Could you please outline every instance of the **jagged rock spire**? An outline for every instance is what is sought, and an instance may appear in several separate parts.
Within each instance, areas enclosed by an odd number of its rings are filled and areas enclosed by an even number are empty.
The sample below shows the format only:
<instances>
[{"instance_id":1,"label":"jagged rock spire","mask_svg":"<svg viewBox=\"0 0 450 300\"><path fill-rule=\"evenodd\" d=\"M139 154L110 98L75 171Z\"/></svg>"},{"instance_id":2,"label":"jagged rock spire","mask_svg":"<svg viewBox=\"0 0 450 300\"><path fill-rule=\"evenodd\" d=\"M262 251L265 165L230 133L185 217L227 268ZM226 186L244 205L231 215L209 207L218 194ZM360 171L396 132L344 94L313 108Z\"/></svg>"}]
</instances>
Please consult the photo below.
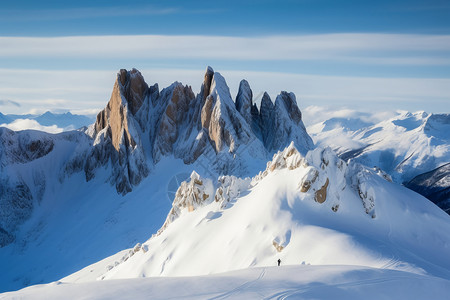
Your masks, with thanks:
<instances>
[{"instance_id":1,"label":"jagged rock spire","mask_svg":"<svg viewBox=\"0 0 450 300\"><path fill-rule=\"evenodd\" d=\"M252 116L251 112L252 106L252 101L253 95L252 91L248 82L244 79L240 83L238 92L235 103L237 111L242 115L249 125L252 121Z\"/></svg>"},{"instance_id":2,"label":"jagged rock spire","mask_svg":"<svg viewBox=\"0 0 450 300\"><path fill-rule=\"evenodd\" d=\"M202 90L202 98L203 102L205 101L207 97L210 93L211 85L214 73L214 71L212 67L208 66L206 69L205 75L204 76L204 80Z\"/></svg>"},{"instance_id":3,"label":"jagged rock spire","mask_svg":"<svg viewBox=\"0 0 450 300\"><path fill-rule=\"evenodd\" d=\"M101 136L110 141L118 156L118 175L121 192L130 190L130 186L138 183L142 178L136 175L136 170L145 170L145 155L154 165L164 156L174 156L189 164L194 162L203 154L214 155L221 158L212 162L212 168L216 168L219 173L232 174L236 171L245 172L245 163L240 157L244 152L264 162L273 152L282 149L292 141L303 154L312 147L312 141L306 133L294 95L291 93L281 92L274 104L267 93L262 96L260 111L253 103L253 93L247 80L241 80L235 102L231 97L230 91L224 78L210 67L206 67L200 94L195 96L190 86L184 86L177 81L160 92L157 85L149 88L140 72L135 69L128 71L121 69L118 74L109 103L98 115L95 125L94 136ZM143 149L141 145L148 145L151 149Z\"/></svg>"}]
</instances>

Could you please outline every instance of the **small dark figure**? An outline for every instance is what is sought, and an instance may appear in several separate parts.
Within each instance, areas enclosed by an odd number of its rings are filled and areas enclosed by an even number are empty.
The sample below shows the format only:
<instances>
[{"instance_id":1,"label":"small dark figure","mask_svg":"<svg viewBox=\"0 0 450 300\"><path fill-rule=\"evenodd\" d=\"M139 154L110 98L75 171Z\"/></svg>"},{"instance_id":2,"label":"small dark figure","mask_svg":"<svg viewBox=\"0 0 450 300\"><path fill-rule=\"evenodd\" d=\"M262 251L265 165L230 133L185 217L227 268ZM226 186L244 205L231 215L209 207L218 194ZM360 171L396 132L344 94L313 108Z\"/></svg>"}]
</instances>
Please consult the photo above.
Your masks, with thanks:
<instances>
[{"instance_id":1,"label":"small dark figure","mask_svg":"<svg viewBox=\"0 0 450 300\"><path fill-rule=\"evenodd\" d=\"M280 266L281 260L282 259L278 259L278 266Z\"/></svg>"}]
</instances>

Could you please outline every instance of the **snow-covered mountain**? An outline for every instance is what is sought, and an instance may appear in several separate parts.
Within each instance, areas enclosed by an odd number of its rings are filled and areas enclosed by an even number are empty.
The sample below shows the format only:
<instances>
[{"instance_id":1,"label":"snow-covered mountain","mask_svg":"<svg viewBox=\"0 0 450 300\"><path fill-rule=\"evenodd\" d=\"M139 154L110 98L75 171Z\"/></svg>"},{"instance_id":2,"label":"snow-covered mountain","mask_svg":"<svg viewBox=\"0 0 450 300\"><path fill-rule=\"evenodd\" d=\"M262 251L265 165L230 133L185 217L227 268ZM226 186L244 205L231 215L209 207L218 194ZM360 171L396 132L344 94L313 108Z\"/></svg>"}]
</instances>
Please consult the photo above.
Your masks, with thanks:
<instances>
[{"instance_id":1,"label":"snow-covered mountain","mask_svg":"<svg viewBox=\"0 0 450 300\"><path fill-rule=\"evenodd\" d=\"M192 276L231 272L224 275L201 277L216 283L215 278L238 278L223 280L232 286L242 278L250 283L216 295L221 298L250 286L264 277L265 269L281 259L282 265L299 265L281 275L274 269L268 269L269 283L277 286L264 292L274 297L299 293L302 280L289 280L295 274L316 273L307 284L310 289L316 282L360 285L362 281L387 290L393 295L419 290L426 283L436 289L435 295L447 295L450 276L450 264L447 258L450 242L450 217L420 195L391 181L391 177L379 168L368 168L356 162L341 159L328 147L314 147L305 127L293 93L281 92L274 102L264 93L259 109L254 103L249 83L243 80L233 101L223 76L207 67L199 95L194 95L190 87L177 82L159 91L158 84L148 85L138 70L120 70L108 103L86 130L52 134L34 131L16 132L0 127L0 189L0 231L0 270L0 291L12 290L34 284L60 280L41 289L34 287L3 296L14 298L28 295L59 298L73 288L82 292L79 297L95 297L96 290L109 289L108 279L120 279L114 291L124 290L125 277L130 285L147 290L137 278L152 276ZM426 131L444 135L437 127L443 120L431 120ZM386 283L386 277L400 284L395 286ZM173 288L166 280L157 285ZM340 273L354 281L343 281ZM417 283L414 290L409 288L411 281ZM288 288L280 282L291 282ZM208 295L216 292L202 290ZM438 160L440 152L433 152Z\"/></svg>"},{"instance_id":2,"label":"snow-covered mountain","mask_svg":"<svg viewBox=\"0 0 450 300\"><path fill-rule=\"evenodd\" d=\"M9 128L16 131L21 130L36 129L52 133L56 133L78 129L91 124L95 120L87 116L73 114L69 112L65 113L53 113L48 111L41 115L35 115L31 114L21 115L10 114L4 115L0 113L0 126Z\"/></svg>"},{"instance_id":3,"label":"snow-covered mountain","mask_svg":"<svg viewBox=\"0 0 450 300\"><path fill-rule=\"evenodd\" d=\"M223 175L252 176L264 168L266 162L274 152L287 146L292 141L304 155L313 145L304 127L295 97L292 93L281 92L273 104L267 94L265 105L258 109L252 102L252 92L247 82L242 80L237 98L233 101L224 78L211 68L207 68L200 94L195 95L189 87L177 82L160 91L157 84L149 87L138 70L120 70L109 103L87 130L67 132L55 135L31 130L16 132L0 127L0 178L0 214L0 267L10 271L0 274L1 290L15 289L26 285L55 280L144 239L151 232L156 232L163 222L171 203L167 197L176 191L177 185L172 187L173 178L183 179L195 169L212 177Z\"/></svg>"},{"instance_id":4,"label":"snow-covered mountain","mask_svg":"<svg viewBox=\"0 0 450 300\"><path fill-rule=\"evenodd\" d=\"M221 176L214 180L192 172L190 178L180 185L166 219L161 228L146 241L117 253L53 283L4 294L7 299L16 297L57 299L67 294L95 299L134 297L206 299L206 298L247 297L252 299L288 297L312 297L316 299L341 299L356 298L379 299L380 295L402 299L445 298L449 293L450 265L447 258L450 242L450 217L423 197L389 180L385 173L370 169L354 162L347 163L337 157L330 149L317 148L302 156L292 144L286 149L275 154L264 170L252 178ZM279 258L282 267L275 267Z\"/></svg>"},{"instance_id":5,"label":"snow-covered mountain","mask_svg":"<svg viewBox=\"0 0 450 300\"><path fill-rule=\"evenodd\" d=\"M317 145L332 147L343 160L351 159L370 167L379 167L388 173L396 183L406 183L423 173L427 173L450 162L450 114L430 114L423 112L410 113L406 112L399 112L397 116L375 124L371 124L358 118L333 118L308 127L308 131ZM439 190L449 188L450 178L448 173L440 172L440 181L433 180L423 181L420 185L420 189L417 184L408 184L407 186L428 197L443 208L448 210L448 195L446 201L442 197L434 198L430 195Z\"/></svg>"},{"instance_id":6,"label":"snow-covered mountain","mask_svg":"<svg viewBox=\"0 0 450 300\"><path fill-rule=\"evenodd\" d=\"M340 159L329 149L318 148L302 156L292 144L284 150L274 155L264 171L252 178L240 178L233 176L221 176L215 181L193 172L189 180L181 184L165 222L159 231L146 241L125 252L121 252L61 280L63 282L75 282L160 276L180 276L203 275L253 267L275 266L278 257L286 265L310 264L315 265L354 265L450 278L450 263L447 258L450 242L450 217L423 197L403 187L386 180L383 174L356 163L346 163Z\"/></svg>"}]
</instances>

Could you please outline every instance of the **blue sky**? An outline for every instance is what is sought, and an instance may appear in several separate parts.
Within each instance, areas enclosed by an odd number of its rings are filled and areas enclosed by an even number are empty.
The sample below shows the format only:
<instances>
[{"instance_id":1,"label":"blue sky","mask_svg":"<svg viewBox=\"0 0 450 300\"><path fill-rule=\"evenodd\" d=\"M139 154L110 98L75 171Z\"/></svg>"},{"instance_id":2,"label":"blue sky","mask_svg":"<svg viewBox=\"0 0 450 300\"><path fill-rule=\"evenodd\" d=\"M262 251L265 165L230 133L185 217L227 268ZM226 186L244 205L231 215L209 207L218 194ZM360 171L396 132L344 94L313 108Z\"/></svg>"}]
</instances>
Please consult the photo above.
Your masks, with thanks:
<instances>
[{"instance_id":1,"label":"blue sky","mask_svg":"<svg viewBox=\"0 0 450 300\"><path fill-rule=\"evenodd\" d=\"M267 89L273 98L282 89L296 92L300 107L313 106L346 107L362 110L424 110L434 112L449 112L450 94L450 1L324 1L318 0L282 1L229 1L2 1L0 7L0 113L21 113L50 110L55 111L94 112L102 108L108 101L115 74L119 68L139 68L149 83L159 82L161 88L176 80L192 85L195 92L199 89L205 67L209 64L225 76L233 95L241 78L248 79L256 95Z\"/></svg>"}]
</instances>

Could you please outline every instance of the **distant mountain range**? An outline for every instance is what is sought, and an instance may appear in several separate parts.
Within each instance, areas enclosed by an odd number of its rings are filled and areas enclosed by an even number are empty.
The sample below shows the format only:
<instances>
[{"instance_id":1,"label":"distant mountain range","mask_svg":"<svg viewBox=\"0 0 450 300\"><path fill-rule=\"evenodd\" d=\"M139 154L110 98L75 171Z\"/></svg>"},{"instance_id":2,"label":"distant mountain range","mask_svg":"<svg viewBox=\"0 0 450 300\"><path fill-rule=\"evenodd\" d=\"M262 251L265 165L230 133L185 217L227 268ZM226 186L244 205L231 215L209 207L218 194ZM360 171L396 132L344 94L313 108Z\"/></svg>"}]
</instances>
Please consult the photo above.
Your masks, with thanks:
<instances>
[{"instance_id":1,"label":"distant mountain range","mask_svg":"<svg viewBox=\"0 0 450 300\"><path fill-rule=\"evenodd\" d=\"M425 112L399 112L397 116L375 124L365 121L360 118L333 118L308 127L308 131L317 145L330 147L337 152L340 157L345 160L354 160L367 166L380 168L389 174L395 182L403 184L427 197L443 209L448 212L450 208L450 197L448 191L450 187L450 174L448 166L450 159L450 114L429 114Z\"/></svg>"},{"instance_id":2,"label":"distant mountain range","mask_svg":"<svg viewBox=\"0 0 450 300\"><path fill-rule=\"evenodd\" d=\"M19 120L32 120L36 121L39 125L46 126L55 126L61 129L61 131L66 131L78 129L83 127L88 126L94 122L96 118L83 115L79 115L73 114L69 112L65 113L53 113L48 111L41 115L35 114L26 114L22 115L12 114L5 114L0 113L0 125L4 126L12 123ZM21 129L30 129L25 127Z\"/></svg>"}]
</instances>

